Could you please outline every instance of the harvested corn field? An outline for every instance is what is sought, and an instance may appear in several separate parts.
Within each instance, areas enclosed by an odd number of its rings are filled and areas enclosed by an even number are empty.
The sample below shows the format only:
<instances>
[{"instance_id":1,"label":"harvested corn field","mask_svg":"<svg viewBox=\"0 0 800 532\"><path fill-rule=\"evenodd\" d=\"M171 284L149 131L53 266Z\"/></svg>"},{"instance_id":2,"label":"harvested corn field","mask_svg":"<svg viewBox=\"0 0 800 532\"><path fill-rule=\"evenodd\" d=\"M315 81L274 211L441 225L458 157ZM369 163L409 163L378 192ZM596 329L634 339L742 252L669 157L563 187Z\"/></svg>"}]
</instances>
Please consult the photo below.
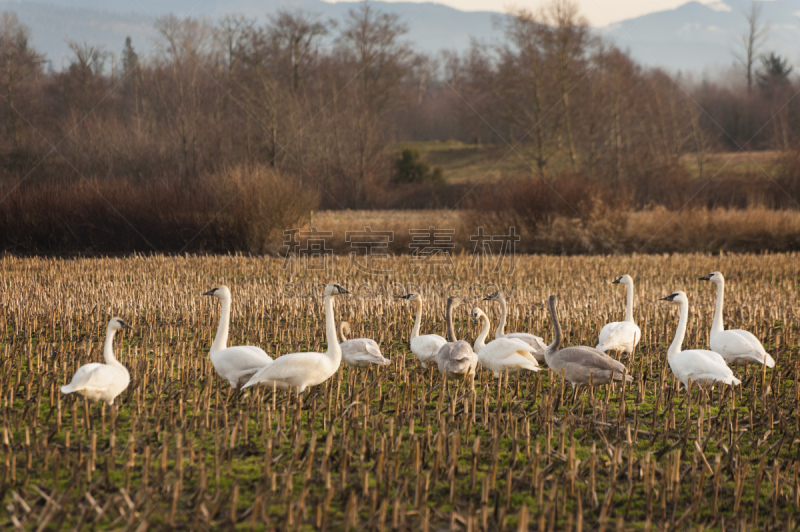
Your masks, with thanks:
<instances>
[{"instance_id":1,"label":"harvested corn field","mask_svg":"<svg viewBox=\"0 0 800 532\"><path fill-rule=\"evenodd\" d=\"M800 391L798 360L800 256L792 255L698 255L587 257L517 257L502 276L475 265L469 256L453 257L449 267L417 272L407 256L383 259L384 277L359 273L348 257L329 257L324 270L310 270L275 259L236 257L147 258L62 260L2 258L2 302L0 306L0 431L0 526L7 530L161 530L165 529L348 530L794 530L800 506ZM633 355L618 355L632 382L582 388L575 399L570 385L543 364L540 371L500 375L478 367L473 394L466 380L442 380L435 364L423 370L408 345L415 317L413 305L392 296L413 292L425 296L421 334L445 334L445 299L457 294L463 302L454 313L455 335L472 343L479 331L469 316L473 306L483 308L495 330L500 307L483 297L502 289L508 302L507 332L530 332L550 342L553 335L546 301L556 293L565 346L595 346L602 326L623 317L626 291L610 282L627 273L636 280L634 313L642 338ZM201 294L224 283L232 294L229 345L256 345L271 356L327 349L322 291L332 281L351 292L334 298L335 320L349 320L354 338L374 338L391 364L358 369L343 364L329 380L300 394L260 385L238 391L216 372L208 356L220 319L220 302ZM726 276L725 326L753 332L776 361L774 369L758 365L732 368L742 385L686 390L672 374L666 354L678 324L678 310L658 299L685 290L691 303L684 349L707 349L716 291L697 278L717 269ZM130 383L111 406L59 392L81 365L102 361L106 326L117 315L133 328L119 332L113 350L130 374Z\"/></svg>"}]
</instances>

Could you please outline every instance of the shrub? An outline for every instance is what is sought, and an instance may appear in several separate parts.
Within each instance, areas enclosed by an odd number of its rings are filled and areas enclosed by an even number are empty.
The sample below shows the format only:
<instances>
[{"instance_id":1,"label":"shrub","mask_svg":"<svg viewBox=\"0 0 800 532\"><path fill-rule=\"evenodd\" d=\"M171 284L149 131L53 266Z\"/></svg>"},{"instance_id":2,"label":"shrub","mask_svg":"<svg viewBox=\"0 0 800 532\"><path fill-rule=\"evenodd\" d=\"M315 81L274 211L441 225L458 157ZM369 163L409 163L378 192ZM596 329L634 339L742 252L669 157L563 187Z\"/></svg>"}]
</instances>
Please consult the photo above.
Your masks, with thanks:
<instances>
[{"instance_id":1,"label":"shrub","mask_svg":"<svg viewBox=\"0 0 800 532\"><path fill-rule=\"evenodd\" d=\"M248 166L234 166L189 182L173 177L138 184L126 179L104 180L81 180L70 183L44 183L0 191L0 247L7 251L25 254L109 254L139 252L265 252L280 247L282 240L281 230L296 223L318 204L317 195L275 172Z\"/></svg>"},{"instance_id":2,"label":"shrub","mask_svg":"<svg viewBox=\"0 0 800 532\"><path fill-rule=\"evenodd\" d=\"M408 147L403 149L400 155L395 161L395 173L392 179L398 183L445 183L444 173L441 167L435 167L431 172L428 164L422 159L418 148Z\"/></svg>"}]
</instances>

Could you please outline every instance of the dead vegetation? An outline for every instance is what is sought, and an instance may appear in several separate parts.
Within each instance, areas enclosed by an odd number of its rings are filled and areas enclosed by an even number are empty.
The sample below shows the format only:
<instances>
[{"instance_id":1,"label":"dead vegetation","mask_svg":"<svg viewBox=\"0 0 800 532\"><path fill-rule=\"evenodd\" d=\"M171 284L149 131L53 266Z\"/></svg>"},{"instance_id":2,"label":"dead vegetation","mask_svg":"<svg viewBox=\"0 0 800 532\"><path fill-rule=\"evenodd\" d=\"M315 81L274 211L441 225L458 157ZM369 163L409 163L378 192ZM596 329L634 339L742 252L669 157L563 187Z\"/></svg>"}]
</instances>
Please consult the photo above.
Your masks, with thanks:
<instances>
[{"instance_id":1,"label":"dead vegetation","mask_svg":"<svg viewBox=\"0 0 800 532\"><path fill-rule=\"evenodd\" d=\"M33 530L251 528L273 530L642 530L794 530L800 505L800 388L797 357L800 262L797 255L692 255L593 257L517 257L513 274L501 279L471 268L467 257L453 259L453 276L414 276L407 257L390 258L391 278L346 274L348 258L334 258L325 273L284 271L282 261L259 258L209 257L56 260L2 258L2 302L0 306L0 500L0 527ZM589 390L573 403L560 378L546 371L495 380L488 371L479 371L474 397L452 382L443 390L437 373L420 371L406 345L413 321L410 309L391 300L391 293L417 289L429 297L422 330L443 333L443 298L455 292L474 305L501 281L511 304L508 328L552 337L544 301L551 292L559 295L566 345L594 344L599 328L622 313L624 294L607 283L625 271L637 279L636 319L644 332L638 352L625 362L634 379L629 385ZM219 316L202 292L220 281L230 285L234 295L231 343L262 345L270 355L323 348L324 321L319 320L321 285L332 279L343 281L353 294L336 300L337 319L349 319L355 335L375 338L393 363L390 367L355 371L343 366L334 378L302 397L260 389L237 401L211 366L207 353ZM742 387L686 394L669 371L665 353L677 322L676 312L656 299L679 288L689 293L691 307L686 346L707 346L714 294L696 278L712 269L726 272L726 321L754 332L778 361L775 371L738 370ZM110 315L121 315L135 327L117 340L117 358L131 370L132 382L113 408L90 404L57 391L79 365L101 359L102 332ZM458 336L473 339L476 333L464 310L457 318ZM496 308L481 304L496 324Z\"/></svg>"}]
</instances>

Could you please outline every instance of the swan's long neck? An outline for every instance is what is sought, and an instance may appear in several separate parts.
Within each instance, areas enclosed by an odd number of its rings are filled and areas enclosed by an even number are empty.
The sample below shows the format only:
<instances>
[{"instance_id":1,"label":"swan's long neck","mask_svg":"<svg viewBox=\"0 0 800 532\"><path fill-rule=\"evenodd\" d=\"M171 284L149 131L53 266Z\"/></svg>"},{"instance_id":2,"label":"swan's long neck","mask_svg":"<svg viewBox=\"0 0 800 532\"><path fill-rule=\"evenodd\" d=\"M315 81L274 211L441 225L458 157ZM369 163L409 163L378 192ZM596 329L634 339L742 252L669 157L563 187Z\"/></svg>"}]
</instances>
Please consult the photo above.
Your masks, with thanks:
<instances>
[{"instance_id":1,"label":"swan's long neck","mask_svg":"<svg viewBox=\"0 0 800 532\"><path fill-rule=\"evenodd\" d=\"M326 336L328 347L326 354L333 362L337 369L341 361L342 354L335 323L333 308L333 297L327 294L324 301L326 325Z\"/></svg>"},{"instance_id":2,"label":"swan's long neck","mask_svg":"<svg viewBox=\"0 0 800 532\"><path fill-rule=\"evenodd\" d=\"M449 300L446 311L447 331L447 338L448 342L453 343L457 342L454 329L454 325L452 311L454 305Z\"/></svg>"},{"instance_id":3,"label":"swan's long neck","mask_svg":"<svg viewBox=\"0 0 800 532\"><path fill-rule=\"evenodd\" d=\"M345 322L340 322L338 329L338 334L340 339L340 343L346 341L346 336L344 330L344 326Z\"/></svg>"},{"instance_id":4,"label":"swan's long neck","mask_svg":"<svg viewBox=\"0 0 800 532\"><path fill-rule=\"evenodd\" d=\"M490 325L488 315L487 317L484 313L480 318L483 324L483 326L480 333L473 344L474 350L476 353L484 347L485 347L485 340L490 330Z\"/></svg>"},{"instance_id":5,"label":"swan's long neck","mask_svg":"<svg viewBox=\"0 0 800 532\"><path fill-rule=\"evenodd\" d=\"M627 290L626 308L625 317L625 321L633 323L634 321L633 315L634 293L634 286L632 281L626 284Z\"/></svg>"},{"instance_id":6,"label":"swan's long neck","mask_svg":"<svg viewBox=\"0 0 800 532\"><path fill-rule=\"evenodd\" d=\"M688 302L680 302L680 315L675 337L668 350L667 354L669 358L681 352L682 347L682 343L685 337L688 319Z\"/></svg>"},{"instance_id":7,"label":"swan's long neck","mask_svg":"<svg viewBox=\"0 0 800 532\"><path fill-rule=\"evenodd\" d=\"M562 342L562 333L555 306L555 301L551 300L549 303L549 307L554 333L553 342L546 348L545 355L546 358L560 349Z\"/></svg>"},{"instance_id":8,"label":"swan's long neck","mask_svg":"<svg viewBox=\"0 0 800 532\"><path fill-rule=\"evenodd\" d=\"M215 339L210 349L210 353L214 353L226 349L229 330L230 315L231 307L231 297L223 297L221 300L221 313L219 325Z\"/></svg>"},{"instance_id":9,"label":"swan's long neck","mask_svg":"<svg viewBox=\"0 0 800 532\"><path fill-rule=\"evenodd\" d=\"M104 351L104 359L106 364L119 368L127 372L127 368L124 367L115 357L113 350L113 344L116 332L116 330L109 327L107 331L106 340L105 338L103 353Z\"/></svg>"},{"instance_id":10,"label":"swan's long neck","mask_svg":"<svg viewBox=\"0 0 800 532\"><path fill-rule=\"evenodd\" d=\"M500 338L505 336L504 330L506 322L507 314L507 305L504 297L500 297L499 299L501 310L501 314L498 325L495 332L495 338Z\"/></svg>"},{"instance_id":11,"label":"swan's long neck","mask_svg":"<svg viewBox=\"0 0 800 532\"><path fill-rule=\"evenodd\" d=\"M714 315L711 330L712 334L723 331L724 330L723 319L724 293L724 281L717 283L717 297Z\"/></svg>"},{"instance_id":12,"label":"swan's long neck","mask_svg":"<svg viewBox=\"0 0 800 532\"><path fill-rule=\"evenodd\" d=\"M421 299L414 300L414 304L416 308L416 317L413 329L411 335L411 341L419 336L421 324L422 314L422 303Z\"/></svg>"}]
</instances>

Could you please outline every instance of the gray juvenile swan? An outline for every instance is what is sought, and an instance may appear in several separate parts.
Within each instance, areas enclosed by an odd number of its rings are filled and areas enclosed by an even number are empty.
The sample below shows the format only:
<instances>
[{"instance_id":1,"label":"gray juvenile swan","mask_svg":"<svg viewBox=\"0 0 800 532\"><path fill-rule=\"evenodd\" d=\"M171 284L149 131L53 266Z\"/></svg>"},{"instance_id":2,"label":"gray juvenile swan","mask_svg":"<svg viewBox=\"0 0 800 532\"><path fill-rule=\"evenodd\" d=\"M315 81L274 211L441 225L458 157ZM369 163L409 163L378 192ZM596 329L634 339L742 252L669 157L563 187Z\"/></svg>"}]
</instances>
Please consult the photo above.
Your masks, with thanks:
<instances>
[{"instance_id":1,"label":"gray juvenile swan","mask_svg":"<svg viewBox=\"0 0 800 532\"><path fill-rule=\"evenodd\" d=\"M594 384L606 384L615 381L621 381L626 369L624 365L596 348L587 346L574 346L561 349L562 339L562 331L557 317L556 306L556 296L551 295L549 299L549 307L554 333L554 341L546 348L545 355L547 364L552 371L564 377L576 389L583 385L588 385L590 381ZM631 376L627 374L627 381L633 381Z\"/></svg>"},{"instance_id":2,"label":"gray juvenile swan","mask_svg":"<svg viewBox=\"0 0 800 532\"><path fill-rule=\"evenodd\" d=\"M456 340L452 312L462 301L457 297L451 296L447 301L446 317L447 321L447 343L440 348L437 354L437 363L442 376L446 378L459 378L470 377L474 388L474 380L475 370L478 362L478 358L470 344L463 340Z\"/></svg>"},{"instance_id":3,"label":"gray juvenile swan","mask_svg":"<svg viewBox=\"0 0 800 532\"><path fill-rule=\"evenodd\" d=\"M340 347L342 351L342 359L345 364L352 367L366 368L371 364L383 366L392 364L390 360L383 357L382 353L379 346L375 340L364 338L348 339L351 333L350 324L343 320L339 325L339 334L341 338Z\"/></svg>"}]
</instances>

